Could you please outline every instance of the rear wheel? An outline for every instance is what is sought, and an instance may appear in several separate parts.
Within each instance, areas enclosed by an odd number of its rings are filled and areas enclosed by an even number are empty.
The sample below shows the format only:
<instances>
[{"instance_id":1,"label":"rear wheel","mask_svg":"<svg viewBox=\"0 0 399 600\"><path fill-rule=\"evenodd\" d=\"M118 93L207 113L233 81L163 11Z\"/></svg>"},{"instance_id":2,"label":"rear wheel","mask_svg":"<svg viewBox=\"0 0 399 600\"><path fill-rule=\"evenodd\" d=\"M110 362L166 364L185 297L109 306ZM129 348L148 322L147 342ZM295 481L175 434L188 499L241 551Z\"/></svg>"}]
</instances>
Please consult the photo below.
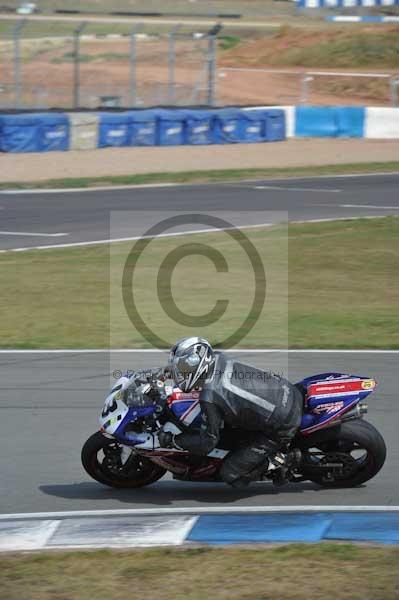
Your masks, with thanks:
<instances>
[{"instance_id":1,"label":"rear wheel","mask_svg":"<svg viewBox=\"0 0 399 600\"><path fill-rule=\"evenodd\" d=\"M369 423L360 419L343 423L338 427L329 431L319 433L308 438L303 438L301 449L303 453L302 472L304 477L324 487L334 488L345 487L354 487L362 484L374 477L383 466L386 456L386 445L380 433Z\"/></svg>"},{"instance_id":2,"label":"rear wheel","mask_svg":"<svg viewBox=\"0 0 399 600\"><path fill-rule=\"evenodd\" d=\"M160 479L166 472L166 471L146 458L132 452L129 454L124 451L125 447L114 439L106 437L100 432L95 432L85 443L82 449L81 456L82 464L85 470L92 478L101 483L114 488L137 488L146 486Z\"/></svg>"}]
</instances>

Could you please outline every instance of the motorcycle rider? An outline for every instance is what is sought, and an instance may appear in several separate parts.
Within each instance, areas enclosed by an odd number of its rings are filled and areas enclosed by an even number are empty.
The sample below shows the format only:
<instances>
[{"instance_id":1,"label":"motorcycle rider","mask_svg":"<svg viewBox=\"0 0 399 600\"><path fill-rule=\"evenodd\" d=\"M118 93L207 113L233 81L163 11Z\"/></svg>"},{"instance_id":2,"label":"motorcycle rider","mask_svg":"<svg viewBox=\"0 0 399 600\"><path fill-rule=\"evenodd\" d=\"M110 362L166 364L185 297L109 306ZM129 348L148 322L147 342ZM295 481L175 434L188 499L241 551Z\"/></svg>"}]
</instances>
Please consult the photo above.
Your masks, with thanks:
<instances>
[{"instance_id":1,"label":"motorcycle rider","mask_svg":"<svg viewBox=\"0 0 399 600\"><path fill-rule=\"evenodd\" d=\"M162 447L174 447L181 450L186 450L195 455L207 455L217 446L224 423L234 428L251 432L248 443L240 449L230 452L223 462L220 472L221 478L227 483L235 487L241 487L258 478L267 469L280 468L280 481L276 478L276 483L283 483L286 470L286 456L283 452L295 435L300 424L303 410L303 395L297 387L278 375L250 366L229 358L222 352L215 352L208 340L198 337L188 337L180 340L174 345L170 353L169 368L175 384L184 392L195 390L200 391L200 404L202 412L202 424L199 431L187 431L174 435L170 432L161 430L158 434L158 441Z\"/></svg>"}]
</instances>

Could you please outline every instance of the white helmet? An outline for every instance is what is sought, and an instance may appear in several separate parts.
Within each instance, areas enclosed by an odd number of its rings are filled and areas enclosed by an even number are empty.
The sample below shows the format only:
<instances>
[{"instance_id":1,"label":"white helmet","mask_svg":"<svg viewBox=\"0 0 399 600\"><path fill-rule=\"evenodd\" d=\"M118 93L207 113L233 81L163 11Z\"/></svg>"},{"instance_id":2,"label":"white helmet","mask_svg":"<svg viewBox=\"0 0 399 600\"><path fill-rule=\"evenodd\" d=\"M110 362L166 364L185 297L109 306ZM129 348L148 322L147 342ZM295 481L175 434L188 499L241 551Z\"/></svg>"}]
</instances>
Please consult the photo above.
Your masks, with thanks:
<instances>
[{"instance_id":1,"label":"white helmet","mask_svg":"<svg viewBox=\"0 0 399 600\"><path fill-rule=\"evenodd\" d=\"M182 391L187 392L199 385L207 378L215 361L214 352L209 342L203 338L195 337L187 337L178 341L171 350L169 358L169 364L174 381Z\"/></svg>"}]
</instances>

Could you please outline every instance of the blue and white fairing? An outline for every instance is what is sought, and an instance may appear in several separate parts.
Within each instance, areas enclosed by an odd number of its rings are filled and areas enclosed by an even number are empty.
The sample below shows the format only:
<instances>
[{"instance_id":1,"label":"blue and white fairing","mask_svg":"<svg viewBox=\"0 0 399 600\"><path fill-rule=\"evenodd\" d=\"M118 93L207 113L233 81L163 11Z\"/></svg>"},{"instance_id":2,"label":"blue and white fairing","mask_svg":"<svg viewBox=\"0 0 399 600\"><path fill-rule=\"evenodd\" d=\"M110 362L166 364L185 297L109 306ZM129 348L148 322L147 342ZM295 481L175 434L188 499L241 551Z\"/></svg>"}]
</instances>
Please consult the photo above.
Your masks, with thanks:
<instances>
[{"instance_id":1,"label":"blue and white fairing","mask_svg":"<svg viewBox=\"0 0 399 600\"><path fill-rule=\"evenodd\" d=\"M201 425L201 409L199 400L200 396L199 392L195 390L185 393L178 388L174 388L168 399L168 405L175 417L181 421L184 425L199 428Z\"/></svg>"},{"instance_id":2,"label":"blue and white fairing","mask_svg":"<svg viewBox=\"0 0 399 600\"><path fill-rule=\"evenodd\" d=\"M134 381L132 377L123 376L115 383L105 401L104 407L99 420L102 429L107 433L123 441L129 445L135 445L145 442L147 438L147 434L133 433L125 433L125 429L129 423L136 421L137 419L149 416L154 413L154 406L138 407L128 407L124 400L124 392L132 385Z\"/></svg>"},{"instance_id":3,"label":"blue and white fairing","mask_svg":"<svg viewBox=\"0 0 399 600\"><path fill-rule=\"evenodd\" d=\"M314 432L355 407L357 403L367 397L375 388L377 384L375 380L367 377L328 372L306 378L300 382L306 391L304 403L304 412L300 428L300 433L305 435ZM175 416L187 426L200 427L201 421L201 413L198 392L184 393L176 388L169 398L168 403Z\"/></svg>"},{"instance_id":4,"label":"blue and white fairing","mask_svg":"<svg viewBox=\"0 0 399 600\"><path fill-rule=\"evenodd\" d=\"M365 398L375 389L377 382L373 379L367 377L344 374L332 372L312 376L304 379L300 382L306 391L303 415L300 430L302 434L309 434L321 428L341 415L354 408L356 404Z\"/></svg>"}]
</instances>

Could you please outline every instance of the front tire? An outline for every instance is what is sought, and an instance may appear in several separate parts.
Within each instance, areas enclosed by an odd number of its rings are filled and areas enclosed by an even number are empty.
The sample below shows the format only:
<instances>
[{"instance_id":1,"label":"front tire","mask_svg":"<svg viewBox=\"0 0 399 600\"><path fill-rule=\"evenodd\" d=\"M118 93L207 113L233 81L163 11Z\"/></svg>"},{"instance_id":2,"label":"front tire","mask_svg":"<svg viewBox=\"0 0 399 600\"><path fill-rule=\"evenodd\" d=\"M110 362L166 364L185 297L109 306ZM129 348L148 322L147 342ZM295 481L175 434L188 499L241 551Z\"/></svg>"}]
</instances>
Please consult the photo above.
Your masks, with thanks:
<instances>
[{"instance_id":1,"label":"front tire","mask_svg":"<svg viewBox=\"0 0 399 600\"><path fill-rule=\"evenodd\" d=\"M302 472L306 478L324 487L333 488L356 487L373 478L380 470L384 464L386 457L386 446L383 438L374 426L364 420L358 419L352 421L348 421L333 429L325 432L321 431L314 435L309 437L302 446L304 462ZM343 467L341 472L318 469L317 465L323 465L323 459L325 464L342 461ZM314 460L317 453L310 450L317 449L319 452L318 463Z\"/></svg>"},{"instance_id":2,"label":"front tire","mask_svg":"<svg viewBox=\"0 0 399 600\"><path fill-rule=\"evenodd\" d=\"M117 488L140 488L151 484L160 479L167 472L159 466L153 463L148 459L137 454L132 454L124 464L121 459L122 445L115 439L106 437L100 432L95 432L85 443L82 449L81 456L82 464L85 470L92 478L101 483L110 487Z\"/></svg>"}]
</instances>

